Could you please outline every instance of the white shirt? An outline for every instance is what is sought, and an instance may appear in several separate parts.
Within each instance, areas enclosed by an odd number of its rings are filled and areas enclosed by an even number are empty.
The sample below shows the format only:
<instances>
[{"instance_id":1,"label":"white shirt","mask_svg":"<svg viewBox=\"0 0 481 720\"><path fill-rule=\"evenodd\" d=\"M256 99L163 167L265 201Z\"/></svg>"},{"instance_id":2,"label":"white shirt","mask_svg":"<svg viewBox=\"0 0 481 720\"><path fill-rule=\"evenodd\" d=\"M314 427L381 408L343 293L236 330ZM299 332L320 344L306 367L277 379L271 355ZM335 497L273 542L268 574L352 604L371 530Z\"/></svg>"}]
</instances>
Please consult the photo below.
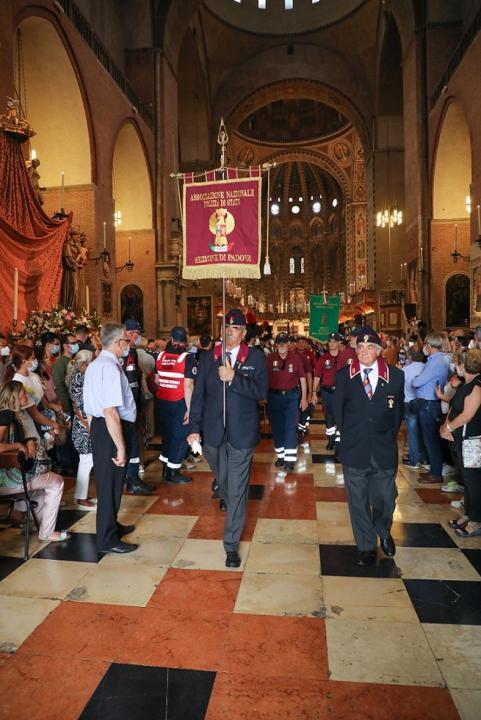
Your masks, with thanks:
<instances>
[{"instance_id":1,"label":"white shirt","mask_svg":"<svg viewBox=\"0 0 481 720\"><path fill-rule=\"evenodd\" d=\"M363 382L365 378L364 369L366 368L370 369L368 376L372 389L372 394L374 394L377 386L379 374L378 369L378 364L377 359L372 366L366 366L360 363L361 373L361 378Z\"/></svg>"},{"instance_id":2,"label":"white shirt","mask_svg":"<svg viewBox=\"0 0 481 720\"><path fill-rule=\"evenodd\" d=\"M227 357L227 353L230 353L231 358L230 363L231 367L234 367L237 360L238 353L240 348L240 343L238 346L230 350L226 348L226 359Z\"/></svg>"},{"instance_id":3,"label":"white shirt","mask_svg":"<svg viewBox=\"0 0 481 720\"><path fill-rule=\"evenodd\" d=\"M121 420L135 422L137 412L134 398L127 378L120 365L119 359L111 351L103 350L100 354L87 368L85 375L83 394L84 406L87 415L99 418L105 418L104 409L110 407L116 407Z\"/></svg>"}]
</instances>

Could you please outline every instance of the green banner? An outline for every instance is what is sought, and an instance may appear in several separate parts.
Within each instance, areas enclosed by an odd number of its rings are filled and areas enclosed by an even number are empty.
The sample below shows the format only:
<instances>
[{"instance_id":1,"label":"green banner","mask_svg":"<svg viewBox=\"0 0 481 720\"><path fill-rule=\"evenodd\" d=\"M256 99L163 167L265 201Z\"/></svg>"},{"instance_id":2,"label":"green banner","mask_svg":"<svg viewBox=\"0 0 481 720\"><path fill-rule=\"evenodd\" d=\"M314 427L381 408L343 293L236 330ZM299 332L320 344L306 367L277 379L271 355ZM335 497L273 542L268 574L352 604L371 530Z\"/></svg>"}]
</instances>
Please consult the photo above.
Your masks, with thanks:
<instances>
[{"instance_id":1,"label":"green banner","mask_svg":"<svg viewBox=\"0 0 481 720\"><path fill-rule=\"evenodd\" d=\"M340 308L340 296L336 295L327 295L310 295L310 315L309 334L311 337L323 342L327 340L329 333L338 331Z\"/></svg>"}]
</instances>

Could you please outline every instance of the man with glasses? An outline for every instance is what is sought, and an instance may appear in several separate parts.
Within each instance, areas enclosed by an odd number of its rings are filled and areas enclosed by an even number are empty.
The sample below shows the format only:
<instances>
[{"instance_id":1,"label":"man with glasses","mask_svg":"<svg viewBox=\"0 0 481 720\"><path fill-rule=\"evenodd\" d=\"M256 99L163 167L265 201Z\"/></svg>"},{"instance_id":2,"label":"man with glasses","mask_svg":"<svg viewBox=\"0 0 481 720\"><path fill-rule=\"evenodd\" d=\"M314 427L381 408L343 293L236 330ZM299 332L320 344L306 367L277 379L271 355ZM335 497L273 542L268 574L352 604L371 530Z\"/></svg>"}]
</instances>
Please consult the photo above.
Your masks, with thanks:
<instances>
[{"instance_id":1,"label":"man with glasses","mask_svg":"<svg viewBox=\"0 0 481 720\"><path fill-rule=\"evenodd\" d=\"M334 416L340 436L339 456L342 463L353 533L359 553L358 565L367 566L376 562L377 535L384 554L391 557L395 554L395 543L390 533L397 494L396 479L398 461L397 436L403 416L404 406L404 375L398 368L387 365L381 356L381 340L373 329L366 326L357 338L357 359L337 372L333 397Z\"/></svg>"},{"instance_id":2,"label":"man with glasses","mask_svg":"<svg viewBox=\"0 0 481 720\"><path fill-rule=\"evenodd\" d=\"M130 344L124 325L117 323L105 323L100 332L102 350L98 358L89 365L85 373L84 390L84 408L90 419L90 426L93 458L97 492L96 535L97 548L100 553L127 553L136 550L138 546L124 542L121 538L135 529L134 525L124 526L118 522L117 517L119 511L132 430L136 419L136 405L128 379L121 367L120 358L127 352Z\"/></svg>"},{"instance_id":3,"label":"man with glasses","mask_svg":"<svg viewBox=\"0 0 481 720\"><path fill-rule=\"evenodd\" d=\"M266 363L264 355L242 342L246 332L246 320L241 310L233 309L225 316L225 350L221 343L213 351L205 352L201 358L190 409L190 433L187 439L191 446L195 441L200 442L200 433L203 434L205 456L218 482L221 508L227 511L224 528L224 545L227 567L239 567L241 562L238 550L241 535L244 527L251 465L255 448L259 440L258 402L266 398L268 387Z\"/></svg>"}]
</instances>

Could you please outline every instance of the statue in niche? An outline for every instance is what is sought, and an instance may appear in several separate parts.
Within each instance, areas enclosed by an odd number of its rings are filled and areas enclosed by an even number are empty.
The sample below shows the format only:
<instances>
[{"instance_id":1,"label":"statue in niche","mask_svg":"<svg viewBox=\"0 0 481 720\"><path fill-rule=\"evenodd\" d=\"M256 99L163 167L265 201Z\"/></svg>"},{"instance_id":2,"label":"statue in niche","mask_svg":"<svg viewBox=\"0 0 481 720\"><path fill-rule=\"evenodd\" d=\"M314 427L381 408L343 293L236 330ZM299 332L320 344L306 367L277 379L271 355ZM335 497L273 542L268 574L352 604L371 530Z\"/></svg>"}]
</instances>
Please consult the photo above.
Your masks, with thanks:
<instances>
[{"instance_id":1,"label":"statue in niche","mask_svg":"<svg viewBox=\"0 0 481 720\"><path fill-rule=\"evenodd\" d=\"M40 175L37 168L40 164L39 158L34 158L31 163L27 170L30 181L38 202L41 205L43 205L44 201L41 193L46 190L46 187L40 187Z\"/></svg>"},{"instance_id":2,"label":"statue in niche","mask_svg":"<svg viewBox=\"0 0 481 720\"><path fill-rule=\"evenodd\" d=\"M86 307L86 291L85 270L90 254L90 250L87 245L88 239L84 232L80 232L77 239L77 260L78 274L77 278L78 282L78 303L79 307Z\"/></svg>"},{"instance_id":3,"label":"statue in niche","mask_svg":"<svg viewBox=\"0 0 481 720\"><path fill-rule=\"evenodd\" d=\"M366 249L365 242L364 240L360 240L358 241L357 252L357 259L365 259L366 253Z\"/></svg>"},{"instance_id":4,"label":"statue in niche","mask_svg":"<svg viewBox=\"0 0 481 720\"><path fill-rule=\"evenodd\" d=\"M356 235L359 236L364 236L365 234L365 221L362 213L359 213L357 217L356 226Z\"/></svg>"},{"instance_id":5,"label":"statue in niche","mask_svg":"<svg viewBox=\"0 0 481 720\"><path fill-rule=\"evenodd\" d=\"M79 306L79 275L78 271L79 267L78 262L80 243L80 232L78 228L71 228L63 246L62 257L63 270L60 301L62 306L71 309L77 309Z\"/></svg>"}]
</instances>

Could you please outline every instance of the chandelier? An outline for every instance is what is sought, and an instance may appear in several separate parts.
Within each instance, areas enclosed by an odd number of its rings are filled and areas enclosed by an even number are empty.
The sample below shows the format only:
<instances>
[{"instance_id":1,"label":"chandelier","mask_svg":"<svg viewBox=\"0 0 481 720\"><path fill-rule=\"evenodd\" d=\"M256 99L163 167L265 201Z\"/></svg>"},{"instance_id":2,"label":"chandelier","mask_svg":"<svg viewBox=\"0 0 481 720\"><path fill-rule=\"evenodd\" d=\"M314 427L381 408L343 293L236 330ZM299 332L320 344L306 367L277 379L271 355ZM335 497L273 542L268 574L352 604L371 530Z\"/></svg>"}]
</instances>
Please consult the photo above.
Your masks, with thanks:
<instances>
[{"instance_id":1,"label":"chandelier","mask_svg":"<svg viewBox=\"0 0 481 720\"><path fill-rule=\"evenodd\" d=\"M398 209L396 205L392 206L390 205L377 212L376 217L376 226L383 229L387 227L388 231L388 245L389 269L388 284L392 284L392 265L391 242L391 229L396 226L400 226L403 222L403 212Z\"/></svg>"}]
</instances>

